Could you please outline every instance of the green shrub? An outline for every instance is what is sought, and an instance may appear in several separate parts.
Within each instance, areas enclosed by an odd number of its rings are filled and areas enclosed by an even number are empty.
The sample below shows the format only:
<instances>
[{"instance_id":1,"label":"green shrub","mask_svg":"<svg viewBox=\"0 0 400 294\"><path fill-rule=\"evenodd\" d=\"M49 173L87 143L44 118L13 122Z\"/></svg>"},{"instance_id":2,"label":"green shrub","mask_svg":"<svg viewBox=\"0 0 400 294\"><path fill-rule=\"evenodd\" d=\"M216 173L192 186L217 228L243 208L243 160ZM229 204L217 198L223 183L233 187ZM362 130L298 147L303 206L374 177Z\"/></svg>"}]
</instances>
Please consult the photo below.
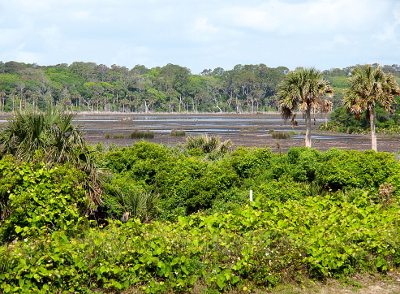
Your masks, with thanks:
<instances>
[{"instance_id":1,"label":"green shrub","mask_svg":"<svg viewBox=\"0 0 400 294\"><path fill-rule=\"evenodd\" d=\"M298 200L307 197L306 191L302 185L296 182L290 177L283 177L278 180L273 180L266 182L258 187L255 192L255 197L258 198L264 199L265 201L274 200L282 202L286 202L287 200L294 199Z\"/></svg>"},{"instance_id":2,"label":"green shrub","mask_svg":"<svg viewBox=\"0 0 400 294\"><path fill-rule=\"evenodd\" d=\"M304 182L312 182L315 180L316 172L320 165L322 160L322 155L318 150L310 148L302 147L288 149L287 153L288 163L288 171L295 181Z\"/></svg>"},{"instance_id":3,"label":"green shrub","mask_svg":"<svg viewBox=\"0 0 400 294\"><path fill-rule=\"evenodd\" d=\"M348 150L338 151L337 149L333 149L326 152L323 156L325 159L316 172L316 180L321 184L331 189L335 190L353 188L360 188L377 192L380 185L385 183L389 177L393 176L398 168L399 167L392 154L381 152L367 151L363 152Z\"/></svg>"},{"instance_id":4,"label":"green shrub","mask_svg":"<svg viewBox=\"0 0 400 294\"><path fill-rule=\"evenodd\" d=\"M61 166L47 170L43 164L15 163L12 157L7 157L0 161L0 173L1 177L0 182L5 184L1 190L2 215L0 231L0 239L4 242L8 242L18 238L38 237L56 231L61 230L71 234L75 234L79 232L84 228L85 220L83 216L87 208L87 201L84 190L81 185L85 176L83 173L74 169L69 166Z\"/></svg>"},{"instance_id":5,"label":"green shrub","mask_svg":"<svg viewBox=\"0 0 400 294\"><path fill-rule=\"evenodd\" d=\"M120 173L134 169L135 164L138 164L138 166L142 166L144 164L140 161L146 161L153 169L164 162L168 162L171 158L171 154L165 147L155 144L148 142L144 141L135 143L132 147L124 147L119 150L107 153L105 157L105 163L104 167L108 168L112 171L116 173Z\"/></svg>"},{"instance_id":6,"label":"green shrub","mask_svg":"<svg viewBox=\"0 0 400 294\"><path fill-rule=\"evenodd\" d=\"M230 155L232 156L226 162L233 167L240 178L247 178L252 177L261 173L270 166L270 162L273 155L270 149L265 148L253 149L248 149L240 147Z\"/></svg>"},{"instance_id":7,"label":"green shrub","mask_svg":"<svg viewBox=\"0 0 400 294\"><path fill-rule=\"evenodd\" d=\"M159 204L163 218L170 218L174 215L174 211L181 214L189 214L201 210L211 208L215 200L219 198L221 194L227 191L237 183L237 176L233 170L225 167L195 158L180 157L177 161L171 162L168 168L161 170L155 177L155 184L152 189L158 191L160 196Z\"/></svg>"}]
</instances>

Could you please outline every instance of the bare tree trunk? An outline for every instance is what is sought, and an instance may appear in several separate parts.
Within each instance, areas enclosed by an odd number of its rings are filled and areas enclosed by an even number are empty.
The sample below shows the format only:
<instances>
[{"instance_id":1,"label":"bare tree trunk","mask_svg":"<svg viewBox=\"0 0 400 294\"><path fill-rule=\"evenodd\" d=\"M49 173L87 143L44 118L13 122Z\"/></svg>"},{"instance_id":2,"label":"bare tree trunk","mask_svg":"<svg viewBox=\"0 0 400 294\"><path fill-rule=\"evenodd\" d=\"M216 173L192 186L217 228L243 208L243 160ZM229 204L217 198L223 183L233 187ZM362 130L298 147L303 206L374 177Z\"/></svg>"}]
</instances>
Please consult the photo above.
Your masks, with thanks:
<instances>
[{"instance_id":1,"label":"bare tree trunk","mask_svg":"<svg viewBox=\"0 0 400 294\"><path fill-rule=\"evenodd\" d=\"M306 129L305 142L305 146L311 148L312 143L311 142L311 107L308 106L305 113L305 119Z\"/></svg>"},{"instance_id":2,"label":"bare tree trunk","mask_svg":"<svg viewBox=\"0 0 400 294\"><path fill-rule=\"evenodd\" d=\"M374 107L371 107L369 110L370 118L369 116L370 121L371 135L371 140L372 150L377 151L377 141L375 125L375 111Z\"/></svg>"}]
</instances>

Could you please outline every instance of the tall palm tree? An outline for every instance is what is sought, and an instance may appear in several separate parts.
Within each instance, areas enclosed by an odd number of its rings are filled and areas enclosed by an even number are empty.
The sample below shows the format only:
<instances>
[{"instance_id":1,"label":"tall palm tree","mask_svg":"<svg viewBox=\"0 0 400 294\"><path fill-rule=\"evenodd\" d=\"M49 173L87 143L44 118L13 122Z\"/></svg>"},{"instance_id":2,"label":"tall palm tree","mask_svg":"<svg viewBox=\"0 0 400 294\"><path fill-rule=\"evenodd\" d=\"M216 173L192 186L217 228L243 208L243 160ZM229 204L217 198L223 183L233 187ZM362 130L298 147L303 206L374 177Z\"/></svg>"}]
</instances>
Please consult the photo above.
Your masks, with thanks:
<instances>
[{"instance_id":1,"label":"tall palm tree","mask_svg":"<svg viewBox=\"0 0 400 294\"><path fill-rule=\"evenodd\" d=\"M324 97L333 95L333 89L323 77L321 72L314 68L304 69L306 68L299 68L294 71L289 72L284 80L280 84L278 87L278 104L282 115L285 120L293 116L294 112L297 108L304 113L306 126L305 147L311 147L311 111L317 109L321 109L320 105L325 105L326 101Z\"/></svg>"},{"instance_id":2,"label":"tall palm tree","mask_svg":"<svg viewBox=\"0 0 400 294\"><path fill-rule=\"evenodd\" d=\"M372 150L377 151L377 142L375 126L375 105L378 104L382 106L386 111L394 111L392 104L395 103L394 95L400 95L400 90L398 85L394 78L391 74L385 74L380 66L363 65L365 66L356 67L353 71L352 76L348 78L352 85L344 92L344 104L347 109L359 119L361 115L365 110L370 121Z\"/></svg>"}]
</instances>

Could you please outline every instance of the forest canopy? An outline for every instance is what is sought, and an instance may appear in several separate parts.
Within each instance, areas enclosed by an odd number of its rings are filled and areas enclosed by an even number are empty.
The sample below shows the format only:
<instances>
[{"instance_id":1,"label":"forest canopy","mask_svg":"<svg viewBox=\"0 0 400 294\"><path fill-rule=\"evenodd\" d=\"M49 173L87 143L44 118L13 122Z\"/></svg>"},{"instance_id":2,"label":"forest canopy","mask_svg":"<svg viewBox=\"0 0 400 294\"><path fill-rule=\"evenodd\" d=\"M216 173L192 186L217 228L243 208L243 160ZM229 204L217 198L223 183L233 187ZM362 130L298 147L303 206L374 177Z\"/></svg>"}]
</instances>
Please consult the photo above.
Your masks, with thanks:
<instances>
[{"instance_id":1,"label":"forest canopy","mask_svg":"<svg viewBox=\"0 0 400 294\"><path fill-rule=\"evenodd\" d=\"M124 66L98 64L91 62L74 62L70 65L63 63L55 65L46 66L10 61L0 63L0 111L24 110L37 107L43 110L49 105L56 105L61 106L68 110L81 111L157 112L250 112L278 110L276 95L278 85L290 70L284 66L273 68L264 64L250 65L236 65L233 69L227 70L220 67L213 69L205 69L199 74L193 74L188 68L173 64L148 68L143 65L137 65L130 69ZM350 86L346 78L356 65L341 69L337 68L322 71L324 78L328 80L334 89L335 95L333 102L335 106L339 106L344 88ZM383 65L383 70L388 73L392 73L399 82L400 78L400 65Z\"/></svg>"}]
</instances>

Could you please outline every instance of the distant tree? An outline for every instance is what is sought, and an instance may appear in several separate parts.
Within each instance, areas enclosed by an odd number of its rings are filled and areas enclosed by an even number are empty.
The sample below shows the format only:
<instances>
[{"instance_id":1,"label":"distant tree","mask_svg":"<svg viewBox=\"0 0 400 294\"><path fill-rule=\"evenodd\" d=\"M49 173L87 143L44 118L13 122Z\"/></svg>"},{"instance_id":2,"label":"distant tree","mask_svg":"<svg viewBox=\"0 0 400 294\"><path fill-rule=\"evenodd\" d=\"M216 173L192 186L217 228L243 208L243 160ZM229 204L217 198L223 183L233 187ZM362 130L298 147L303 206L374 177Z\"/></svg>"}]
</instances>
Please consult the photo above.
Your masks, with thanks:
<instances>
[{"instance_id":1,"label":"distant tree","mask_svg":"<svg viewBox=\"0 0 400 294\"><path fill-rule=\"evenodd\" d=\"M370 122L371 136L371 149L377 151L377 142L375 126L375 108L377 104L381 105L385 110L393 112L392 104L395 103L394 95L400 95L400 89L392 74L385 74L379 65L372 66L370 65L358 66L353 70L352 75L349 79L351 86L344 92L344 104L347 109L359 119L361 114L366 111Z\"/></svg>"},{"instance_id":2,"label":"distant tree","mask_svg":"<svg viewBox=\"0 0 400 294\"><path fill-rule=\"evenodd\" d=\"M215 75L222 76L225 70L223 68L219 67L215 68L212 72L212 75Z\"/></svg>"},{"instance_id":3,"label":"distant tree","mask_svg":"<svg viewBox=\"0 0 400 294\"><path fill-rule=\"evenodd\" d=\"M330 96L333 95L333 90L326 80L322 76L321 72L313 68L307 69L299 68L294 71L288 73L285 79L281 83L278 88L278 93L279 107L284 120L292 117L294 111L297 107L304 113L306 126L305 147L311 147L311 111L320 109L321 106L325 105L325 99L323 99L326 95Z\"/></svg>"},{"instance_id":4,"label":"distant tree","mask_svg":"<svg viewBox=\"0 0 400 294\"><path fill-rule=\"evenodd\" d=\"M285 74L289 73L289 69L287 67L283 66L278 66L276 69Z\"/></svg>"},{"instance_id":5,"label":"distant tree","mask_svg":"<svg viewBox=\"0 0 400 294\"><path fill-rule=\"evenodd\" d=\"M212 74L212 70L210 69L205 69L199 74L202 75L211 75Z\"/></svg>"}]
</instances>

